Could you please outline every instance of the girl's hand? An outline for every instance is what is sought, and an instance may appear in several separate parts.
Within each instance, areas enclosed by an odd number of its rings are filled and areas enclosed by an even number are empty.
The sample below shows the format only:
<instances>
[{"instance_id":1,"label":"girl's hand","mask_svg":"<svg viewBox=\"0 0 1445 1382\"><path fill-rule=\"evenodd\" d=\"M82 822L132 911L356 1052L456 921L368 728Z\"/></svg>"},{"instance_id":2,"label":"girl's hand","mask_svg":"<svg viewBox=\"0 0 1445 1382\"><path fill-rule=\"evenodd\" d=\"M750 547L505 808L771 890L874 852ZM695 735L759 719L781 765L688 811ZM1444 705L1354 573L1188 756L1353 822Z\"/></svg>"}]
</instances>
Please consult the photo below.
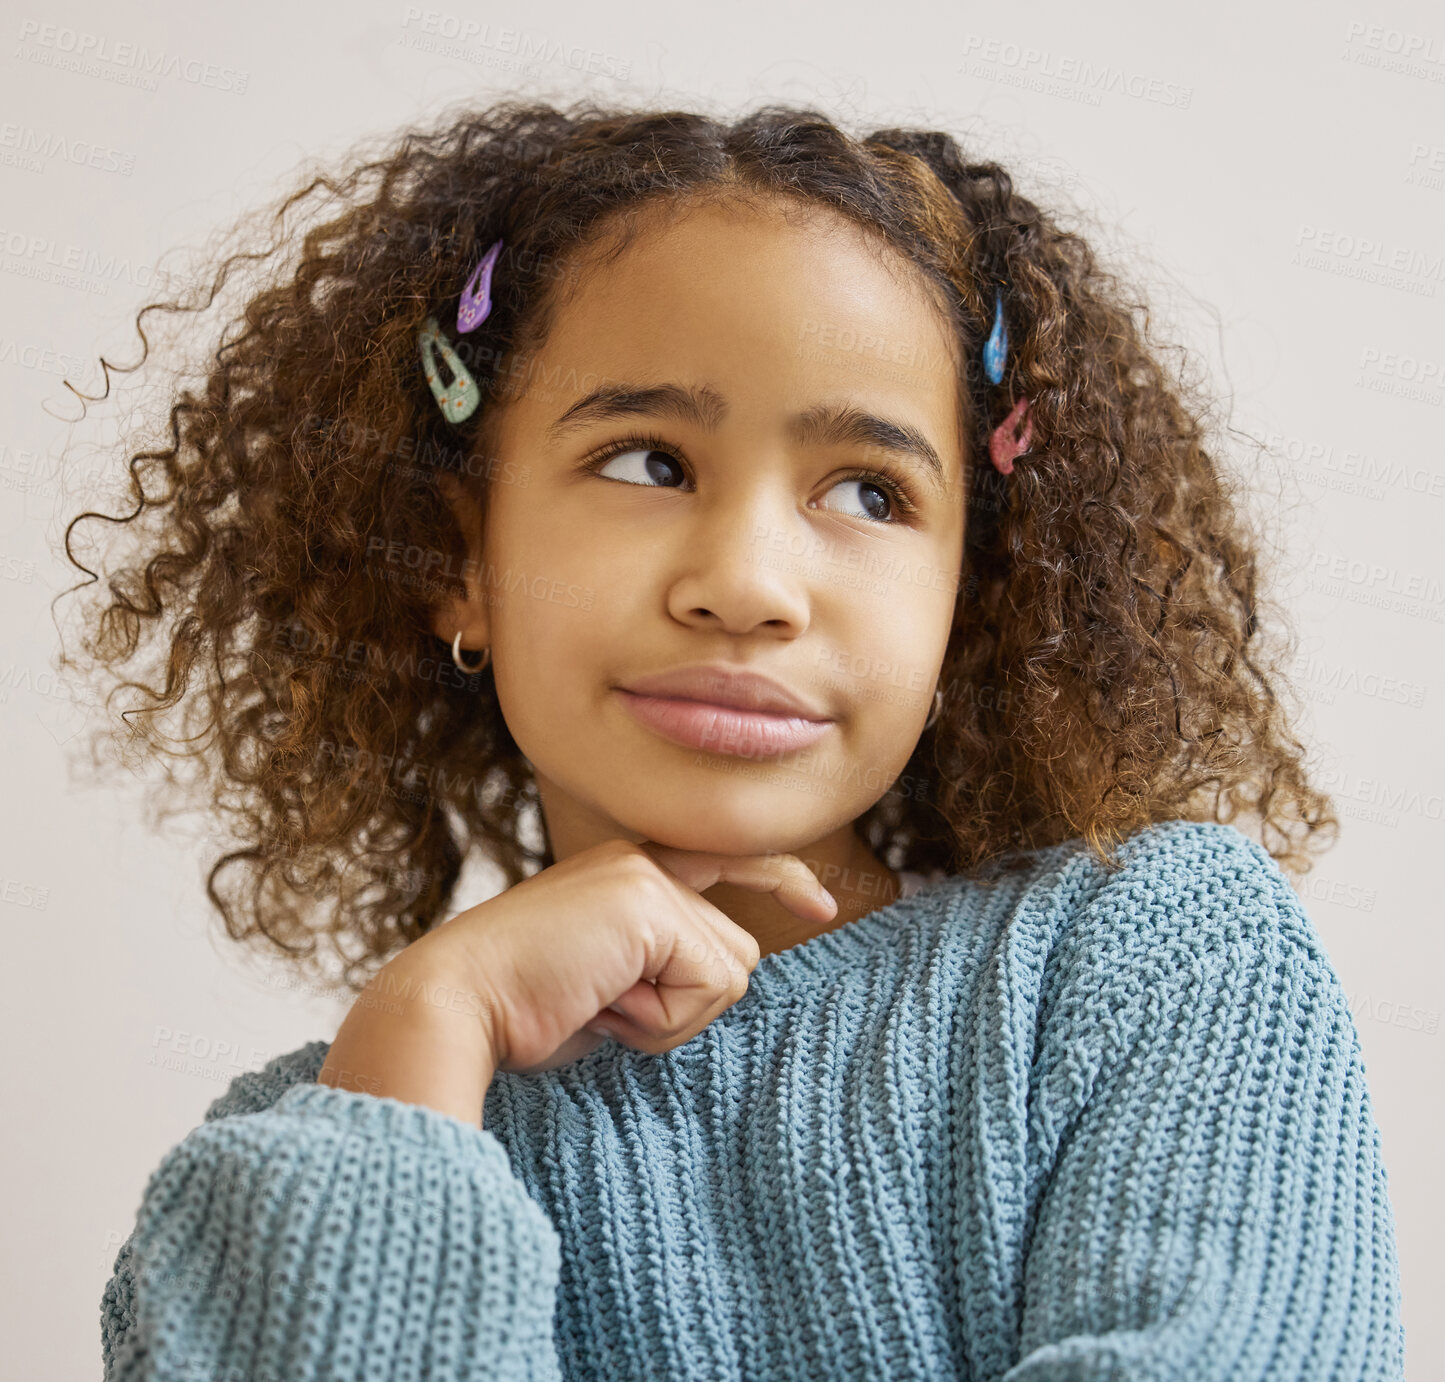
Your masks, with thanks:
<instances>
[{"instance_id":1,"label":"girl's hand","mask_svg":"<svg viewBox=\"0 0 1445 1382\"><path fill-rule=\"evenodd\" d=\"M805 920L828 921L837 915L837 905L799 858L789 854L733 856L612 840L577 853L448 920L407 949L431 946L432 960L475 1000L494 1069L526 1074L564 1064L597 1048L608 1030L629 1047L658 1054L689 1041L744 994L761 955L755 938L698 894L721 881L775 895L781 904Z\"/></svg>"}]
</instances>

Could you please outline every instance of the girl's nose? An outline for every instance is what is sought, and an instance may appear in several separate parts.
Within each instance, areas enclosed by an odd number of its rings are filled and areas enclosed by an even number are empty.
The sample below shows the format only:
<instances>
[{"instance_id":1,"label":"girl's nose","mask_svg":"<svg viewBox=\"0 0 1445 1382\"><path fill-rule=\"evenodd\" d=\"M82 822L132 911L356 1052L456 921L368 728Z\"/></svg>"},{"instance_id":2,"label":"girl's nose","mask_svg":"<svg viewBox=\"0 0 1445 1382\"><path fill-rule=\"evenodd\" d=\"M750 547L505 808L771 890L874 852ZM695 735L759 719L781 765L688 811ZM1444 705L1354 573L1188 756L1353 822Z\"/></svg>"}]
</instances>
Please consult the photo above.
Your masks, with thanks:
<instances>
[{"instance_id":1,"label":"girl's nose","mask_svg":"<svg viewBox=\"0 0 1445 1382\"><path fill-rule=\"evenodd\" d=\"M823 546L797 514L798 499L792 491L773 484L735 487L729 495L715 503L696 506L695 521L680 537L668 599L669 611L682 622L718 621L730 632L745 633L764 626L795 635L807 627L817 560Z\"/></svg>"}]
</instances>

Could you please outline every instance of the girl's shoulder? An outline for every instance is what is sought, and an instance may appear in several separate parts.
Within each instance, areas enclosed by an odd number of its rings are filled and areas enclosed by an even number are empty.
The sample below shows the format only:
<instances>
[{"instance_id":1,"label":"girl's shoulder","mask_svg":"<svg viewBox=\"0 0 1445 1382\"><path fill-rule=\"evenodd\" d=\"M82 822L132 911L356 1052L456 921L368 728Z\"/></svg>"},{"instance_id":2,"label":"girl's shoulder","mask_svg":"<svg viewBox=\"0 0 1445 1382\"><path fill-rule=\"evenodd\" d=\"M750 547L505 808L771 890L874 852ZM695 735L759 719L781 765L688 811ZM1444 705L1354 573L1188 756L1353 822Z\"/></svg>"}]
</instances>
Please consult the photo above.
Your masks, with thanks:
<instances>
[{"instance_id":1,"label":"girl's shoulder","mask_svg":"<svg viewBox=\"0 0 1445 1382\"><path fill-rule=\"evenodd\" d=\"M925 891L949 912L972 918L983 908L998 930L997 943L1049 956L1049 964L1119 963L1128 957L1181 949L1200 957L1250 950L1291 951L1327 967L1329 958L1293 884L1262 845L1230 823L1181 819L1160 821L1136 830L1113 849L1114 864L1106 866L1080 837L1022 852L987 888L976 889L961 875L900 873L902 898Z\"/></svg>"},{"instance_id":2,"label":"girl's shoulder","mask_svg":"<svg viewBox=\"0 0 1445 1382\"><path fill-rule=\"evenodd\" d=\"M1117 867L1105 868L1080 839L1038 851L1026 886L1031 910L1051 913L1057 947L1077 956L1087 951L1115 962L1136 951L1186 951L1198 959L1246 951L1290 952L1328 969L1329 956L1295 889L1274 857L1258 842L1230 823L1172 818L1140 829L1117 846Z\"/></svg>"}]
</instances>

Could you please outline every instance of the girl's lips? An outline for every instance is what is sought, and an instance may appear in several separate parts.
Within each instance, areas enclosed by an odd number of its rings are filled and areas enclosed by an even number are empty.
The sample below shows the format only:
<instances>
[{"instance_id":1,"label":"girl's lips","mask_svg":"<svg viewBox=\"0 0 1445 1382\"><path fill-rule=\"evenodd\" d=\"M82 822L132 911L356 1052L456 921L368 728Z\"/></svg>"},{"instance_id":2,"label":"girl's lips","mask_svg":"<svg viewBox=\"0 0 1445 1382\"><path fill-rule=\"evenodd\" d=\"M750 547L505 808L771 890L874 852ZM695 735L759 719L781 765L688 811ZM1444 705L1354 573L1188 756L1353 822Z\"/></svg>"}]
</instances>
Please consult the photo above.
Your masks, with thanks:
<instances>
[{"instance_id":1,"label":"girl's lips","mask_svg":"<svg viewBox=\"0 0 1445 1382\"><path fill-rule=\"evenodd\" d=\"M661 737L686 747L737 757L754 758L796 751L817 742L831 729L833 721L818 721L676 698L643 695L617 688L617 693L632 716Z\"/></svg>"}]
</instances>

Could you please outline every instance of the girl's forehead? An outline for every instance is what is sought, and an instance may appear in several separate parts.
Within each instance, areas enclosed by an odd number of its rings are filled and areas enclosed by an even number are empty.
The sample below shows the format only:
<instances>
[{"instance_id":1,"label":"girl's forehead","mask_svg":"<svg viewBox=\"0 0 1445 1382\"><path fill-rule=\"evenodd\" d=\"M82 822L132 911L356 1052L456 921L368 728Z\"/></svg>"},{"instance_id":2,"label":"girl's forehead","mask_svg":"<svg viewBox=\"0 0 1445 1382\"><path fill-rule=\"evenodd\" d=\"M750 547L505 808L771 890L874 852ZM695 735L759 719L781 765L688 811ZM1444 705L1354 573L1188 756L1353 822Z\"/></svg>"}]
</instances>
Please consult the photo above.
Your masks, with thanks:
<instances>
[{"instance_id":1,"label":"girl's forehead","mask_svg":"<svg viewBox=\"0 0 1445 1382\"><path fill-rule=\"evenodd\" d=\"M744 265L776 268L778 272L807 273L810 266L846 259L855 262L855 273L868 263L874 273L892 279L901 294L937 301L937 287L897 246L829 205L792 198L762 198L751 196L733 200L715 198L641 207L624 220L610 221L592 232L571 254L574 289L589 277L594 282L619 270L656 271L658 264L698 265L698 261L736 258Z\"/></svg>"},{"instance_id":2,"label":"girl's forehead","mask_svg":"<svg viewBox=\"0 0 1445 1382\"><path fill-rule=\"evenodd\" d=\"M968 403L954 325L927 276L902 254L826 207L770 206L709 202L648 215L588 239L545 319L545 335L530 342L528 424L550 426L599 383L625 391L665 384L690 387L705 383L735 419L766 416L776 420L818 403L851 404L877 415L906 418L930 437L950 470L962 465Z\"/></svg>"},{"instance_id":3,"label":"girl's forehead","mask_svg":"<svg viewBox=\"0 0 1445 1382\"><path fill-rule=\"evenodd\" d=\"M935 284L900 252L823 207L808 218L710 204L632 228L625 242L610 238L581 261L547 321L548 334L564 345L592 336L618 350L643 354L675 351L680 340L702 336L724 346L754 345L781 335L798 349L825 356L846 373L852 367L901 380L913 374L925 388L935 386L940 368L952 378L958 370L959 346L952 319Z\"/></svg>"}]
</instances>

